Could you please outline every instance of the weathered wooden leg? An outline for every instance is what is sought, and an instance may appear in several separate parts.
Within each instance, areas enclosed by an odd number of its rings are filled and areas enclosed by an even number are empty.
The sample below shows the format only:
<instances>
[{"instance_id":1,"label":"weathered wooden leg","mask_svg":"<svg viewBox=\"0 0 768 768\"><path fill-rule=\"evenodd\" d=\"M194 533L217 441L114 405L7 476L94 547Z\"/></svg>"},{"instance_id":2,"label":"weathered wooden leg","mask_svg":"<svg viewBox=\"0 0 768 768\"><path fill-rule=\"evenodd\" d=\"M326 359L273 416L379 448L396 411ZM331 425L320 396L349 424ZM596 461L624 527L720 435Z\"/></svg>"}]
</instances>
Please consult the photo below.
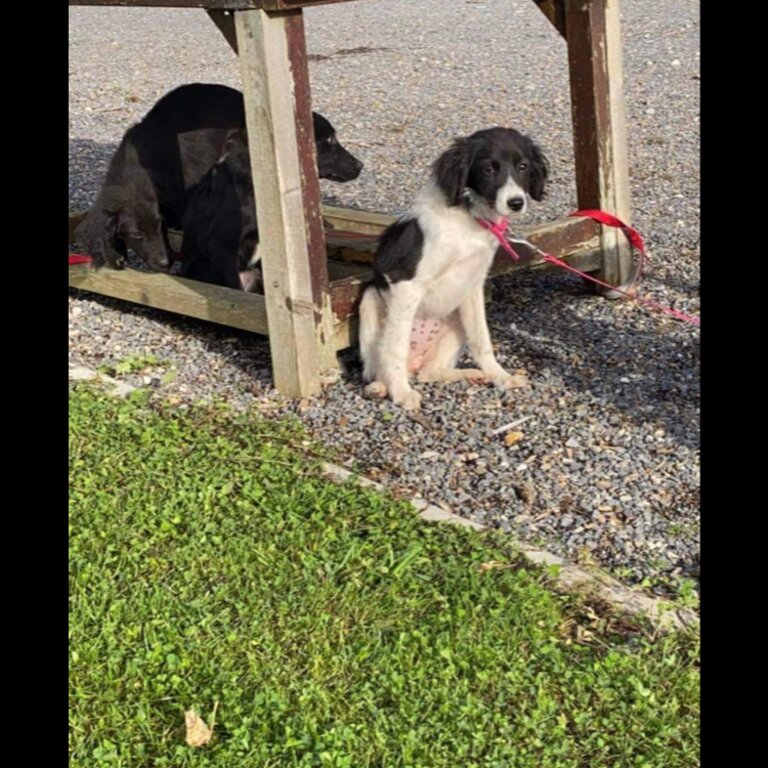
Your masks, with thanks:
<instances>
[{"instance_id":1,"label":"weathered wooden leg","mask_svg":"<svg viewBox=\"0 0 768 768\"><path fill-rule=\"evenodd\" d=\"M321 216L302 11L298 9L289 12L239 11L235 13L235 27L243 82L248 136L261 241L260 247L275 385L281 393L294 398L314 394L321 388L321 374L337 368L324 236Z\"/></svg>"},{"instance_id":2,"label":"weathered wooden leg","mask_svg":"<svg viewBox=\"0 0 768 768\"><path fill-rule=\"evenodd\" d=\"M579 208L598 208L614 214L629 224L630 204L626 142L621 49L618 0L566 0L565 32L568 45L578 200ZM633 275L632 252L623 234L615 229L605 227L601 237L602 267L598 276L609 284L626 287ZM621 295L610 291L604 294L613 299Z\"/></svg>"}]
</instances>

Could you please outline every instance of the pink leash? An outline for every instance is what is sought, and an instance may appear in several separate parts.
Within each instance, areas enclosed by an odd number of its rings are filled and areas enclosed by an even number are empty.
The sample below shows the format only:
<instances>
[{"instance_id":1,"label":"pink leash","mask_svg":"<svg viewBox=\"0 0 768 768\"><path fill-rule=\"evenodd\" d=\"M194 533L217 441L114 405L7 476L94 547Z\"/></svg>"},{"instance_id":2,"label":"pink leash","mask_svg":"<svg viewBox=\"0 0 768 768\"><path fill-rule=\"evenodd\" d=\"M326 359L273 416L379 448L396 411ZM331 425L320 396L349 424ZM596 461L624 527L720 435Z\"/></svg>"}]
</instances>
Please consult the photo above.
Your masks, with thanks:
<instances>
[{"instance_id":1,"label":"pink leash","mask_svg":"<svg viewBox=\"0 0 768 768\"><path fill-rule=\"evenodd\" d=\"M700 318L689 315L673 308L663 306L649 299L635 295L624 289L613 286L569 265L563 260L542 251L527 240L518 236L507 237L509 222L505 218L495 224L489 220L478 218L478 224L493 234L499 242L502 248L516 261L520 258L512 247L510 241L526 245L547 261L565 269L601 286L617 292L676 319L700 326ZM645 254L644 242L637 230L625 224L615 216L598 210L580 210L569 215L576 217L587 217L606 225L621 229L627 237L631 245L640 255L638 268L629 286L630 290L641 276ZM73 253L69 253L69 265L88 263L92 261L91 256Z\"/></svg>"},{"instance_id":2,"label":"pink leash","mask_svg":"<svg viewBox=\"0 0 768 768\"><path fill-rule=\"evenodd\" d=\"M626 290L613 286L569 265L563 260L542 251L527 240L518 236L507 237L508 220L503 219L497 224L485 219L477 219L479 224L494 235L506 252L516 261L520 258L512 247L510 241L523 244L532 249L545 260L565 269L601 286L617 292L635 301L682 321L701 326L699 318L659 304L647 298L635 295ZM642 238L638 232L613 215L597 210L581 210L570 214L570 216L591 218L605 225L621 229L627 237L631 245L640 255L638 268L629 286L630 290L639 279L642 272L645 250Z\"/></svg>"}]
</instances>

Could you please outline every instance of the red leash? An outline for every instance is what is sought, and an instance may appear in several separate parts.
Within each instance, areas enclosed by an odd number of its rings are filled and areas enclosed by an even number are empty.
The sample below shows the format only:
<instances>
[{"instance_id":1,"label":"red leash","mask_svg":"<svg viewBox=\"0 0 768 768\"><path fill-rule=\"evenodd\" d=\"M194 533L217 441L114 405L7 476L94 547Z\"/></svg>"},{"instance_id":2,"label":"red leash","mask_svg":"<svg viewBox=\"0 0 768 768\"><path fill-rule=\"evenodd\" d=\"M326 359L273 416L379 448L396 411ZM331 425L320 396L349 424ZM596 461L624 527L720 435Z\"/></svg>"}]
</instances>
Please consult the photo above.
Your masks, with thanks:
<instances>
[{"instance_id":1,"label":"red leash","mask_svg":"<svg viewBox=\"0 0 768 768\"><path fill-rule=\"evenodd\" d=\"M496 225L487 220L478 220L479 224L495 236L505 251L515 260L519 260L519 256L512 247L510 241L524 244L540 255L542 259L565 269L601 286L617 292L631 299L677 319L698 326L700 325L700 319L675 309L661 305L647 298L629 292L639 279L642 272L645 250L643 239L637 231L612 215L598 210L582 210L574 212L570 216L591 218L603 224L621 229L627 237L631 245L640 255L638 269L633 277L628 290L613 286L569 265L563 260L542 251L524 238L517 236L507 237L508 221L503 220Z\"/></svg>"},{"instance_id":2,"label":"red leash","mask_svg":"<svg viewBox=\"0 0 768 768\"><path fill-rule=\"evenodd\" d=\"M512 235L508 237L509 223L505 218L495 224L489 220L478 219L478 224L493 234L507 253L516 261L520 258L512 247L511 242L524 244L538 254L542 259L565 269L601 286L617 292L631 299L677 319L700 327L700 318L659 304L647 298L638 296L629 292L641 276L644 262L645 250L643 239L635 229L625 224L617 217L599 210L580 210L569 215L573 217L587 217L606 225L622 230L633 248L640 254L638 268L627 290L609 284L571 266L563 260L544 252L524 238ZM89 255L69 253L69 266L93 262ZM346 236L354 235L359 237L374 238L376 236L330 230L327 234Z\"/></svg>"}]
</instances>

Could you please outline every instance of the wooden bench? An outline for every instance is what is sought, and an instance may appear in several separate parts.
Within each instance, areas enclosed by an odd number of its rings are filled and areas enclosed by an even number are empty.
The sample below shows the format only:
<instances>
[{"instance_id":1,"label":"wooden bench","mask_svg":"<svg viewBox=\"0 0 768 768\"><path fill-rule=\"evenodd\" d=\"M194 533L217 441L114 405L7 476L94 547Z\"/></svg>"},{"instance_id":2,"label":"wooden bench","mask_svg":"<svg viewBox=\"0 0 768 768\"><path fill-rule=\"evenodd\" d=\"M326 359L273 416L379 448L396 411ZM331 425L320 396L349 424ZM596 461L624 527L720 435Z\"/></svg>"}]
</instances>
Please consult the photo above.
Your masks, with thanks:
<instances>
[{"instance_id":1,"label":"wooden bench","mask_svg":"<svg viewBox=\"0 0 768 768\"><path fill-rule=\"evenodd\" d=\"M260 245L265 295L255 295L164 274L70 266L69 283L74 287L263 334L269 335L275 387L287 397L303 397L319 392L325 374L337 368L335 352L355 343L355 310L378 236L394 216L322 206L316 167L303 13L305 7L351 0L70 0L70 5L204 8L239 56L246 112L246 120L260 230L271 233ZM622 81L618 0L532 0L566 39L569 60L578 206L610 211L629 223L630 217ZM621 235L588 219L566 219L524 232L534 244L611 283L624 284L632 271L632 253ZM521 250L521 260L513 264L500 251L493 273L544 265L534 254ZM82 212L69 215L70 235L82 217Z\"/></svg>"}]
</instances>

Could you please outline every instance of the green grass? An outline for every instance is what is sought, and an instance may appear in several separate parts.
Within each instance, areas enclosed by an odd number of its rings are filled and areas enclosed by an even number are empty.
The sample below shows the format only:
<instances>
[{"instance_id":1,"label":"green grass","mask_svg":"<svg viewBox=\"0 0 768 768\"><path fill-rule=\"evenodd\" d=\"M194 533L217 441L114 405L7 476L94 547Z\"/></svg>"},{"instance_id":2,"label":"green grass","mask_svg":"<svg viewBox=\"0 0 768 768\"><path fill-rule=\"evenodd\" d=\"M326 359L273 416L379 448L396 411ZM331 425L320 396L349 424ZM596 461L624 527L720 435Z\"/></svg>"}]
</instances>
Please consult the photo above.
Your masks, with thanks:
<instances>
[{"instance_id":1,"label":"green grass","mask_svg":"<svg viewBox=\"0 0 768 768\"><path fill-rule=\"evenodd\" d=\"M102 373L112 376L118 376L142 372L148 369L161 368L168 365L154 355L146 355L144 356L129 356L112 365L102 365L98 370Z\"/></svg>"},{"instance_id":2,"label":"green grass","mask_svg":"<svg viewBox=\"0 0 768 768\"><path fill-rule=\"evenodd\" d=\"M693 637L669 636L652 642L640 632L609 633L612 622L593 614L577 601L554 594L544 573L523 567L479 569L490 560L519 566L505 539L446 526L422 524L406 506L351 485L339 486L320 480L315 463L292 448L302 440L295 426L194 408L190 413L151 410L139 401L110 400L81 386L70 391L70 751L72 768L106 766L256 768L301 766L447 768L688 768L698 765L698 646ZM184 710L194 707L206 720L218 700L214 740L197 750L184 744Z\"/></svg>"}]
</instances>

